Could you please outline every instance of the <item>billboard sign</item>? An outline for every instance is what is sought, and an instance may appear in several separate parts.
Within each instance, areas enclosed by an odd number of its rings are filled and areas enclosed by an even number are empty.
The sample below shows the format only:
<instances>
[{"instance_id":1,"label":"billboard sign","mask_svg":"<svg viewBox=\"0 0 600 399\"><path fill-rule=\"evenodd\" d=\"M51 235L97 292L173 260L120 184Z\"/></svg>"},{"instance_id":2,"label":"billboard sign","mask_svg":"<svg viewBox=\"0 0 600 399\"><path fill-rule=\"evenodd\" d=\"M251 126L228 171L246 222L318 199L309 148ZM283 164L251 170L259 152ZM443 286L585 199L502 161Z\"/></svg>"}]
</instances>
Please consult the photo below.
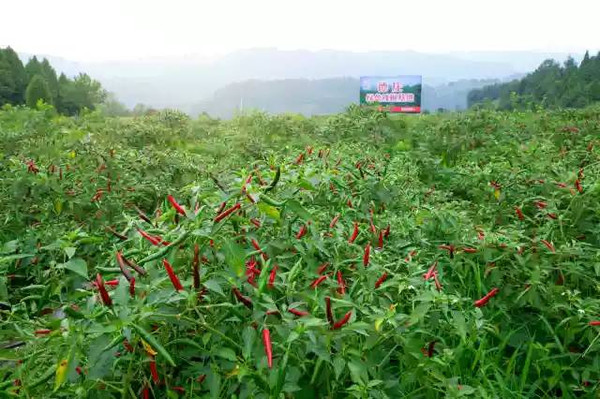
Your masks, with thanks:
<instances>
[{"instance_id":1,"label":"billboard sign","mask_svg":"<svg viewBox=\"0 0 600 399\"><path fill-rule=\"evenodd\" d=\"M421 101L422 77L417 75L405 75L403 76L386 77L378 76L365 76L360 78L360 104L364 106L374 106L390 112L411 113L420 113L421 109Z\"/></svg>"}]
</instances>

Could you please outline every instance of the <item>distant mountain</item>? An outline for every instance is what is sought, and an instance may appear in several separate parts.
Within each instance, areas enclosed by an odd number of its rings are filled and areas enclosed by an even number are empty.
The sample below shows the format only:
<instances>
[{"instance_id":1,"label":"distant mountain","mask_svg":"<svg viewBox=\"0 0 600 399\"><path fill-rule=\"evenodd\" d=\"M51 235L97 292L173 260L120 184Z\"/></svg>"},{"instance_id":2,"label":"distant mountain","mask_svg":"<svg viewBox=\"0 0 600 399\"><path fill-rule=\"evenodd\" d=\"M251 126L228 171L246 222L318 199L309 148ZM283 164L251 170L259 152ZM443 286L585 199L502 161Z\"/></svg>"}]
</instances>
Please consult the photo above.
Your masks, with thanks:
<instances>
[{"instance_id":1,"label":"distant mountain","mask_svg":"<svg viewBox=\"0 0 600 399\"><path fill-rule=\"evenodd\" d=\"M438 85L464 79L502 79L509 75L527 73L550 55L545 53L511 52L429 54L410 51L398 51L356 52L326 50L320 51L284 51L273 49L251 49L231 53L225 56L209 59L195 56L141 59L134 61L116 61L96 63L75 62L49 57L53 65L68 74L87 72L127 105L131 107L140 102L153 107L171 107L188 111L201 100L210 98L218 89L233 83L247 80L322 79L345 77L357 78L362 75L383 75L420 74L429 85ZM551 54L553 58L564 60L568 54Z\"/></svg>"},{"instance_id":2,"label":"distant mountain","mask_svg":"<svg viewBox=\"0 0 600 399\"><path fill-rule=\"evenodd\" d=\"M265 81L259 80L251 80L230 84L216 91L212 97L196 104L186 111L193 115L205 112L212 116L223 118L229 118L241 110L255 109L275 113L293 112L308 115L328 114L343 111L348 105L358 102L359 86L359 78L332 78L315 80L307 79L290 79ZM461 110L467 108L467 96L470 91L487 85L502 82L498 79L486 80L463 80L435 86L425 84L423 88L423 109L431 111L440 109L451 110Z\"/></svg>"}]
</instances>

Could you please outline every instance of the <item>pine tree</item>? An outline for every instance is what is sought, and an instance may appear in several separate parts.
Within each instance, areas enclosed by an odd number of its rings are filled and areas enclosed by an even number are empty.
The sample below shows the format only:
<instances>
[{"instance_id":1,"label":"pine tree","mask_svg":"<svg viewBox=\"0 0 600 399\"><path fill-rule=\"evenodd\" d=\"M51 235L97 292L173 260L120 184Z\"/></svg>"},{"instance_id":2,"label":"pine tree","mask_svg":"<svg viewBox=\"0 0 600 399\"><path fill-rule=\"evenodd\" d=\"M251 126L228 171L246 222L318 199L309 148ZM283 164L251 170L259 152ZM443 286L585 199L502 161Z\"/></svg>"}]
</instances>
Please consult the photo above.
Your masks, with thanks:
<instances>
[{"instance_id":1,"label":"pine tree","mask_svg":"<svg viewBox=\"0 0 600 399\"><path fill-rule=\"evenodd\" d=\"M24 95L27 84L27 75L22 63L17 54L12 48L8 47L5 49L0 49L0 105L5 103L16 104L22 104L24 101Z\"/></svg>"},{"instance_id":2,"label":"pine tree","mask_svg":"<svg viewBox=\"0 0 600 399\"><path fill-rule=\"evenodd\" d=\"M41 75L43 76L42 66L35 55L26 63L25 68L28 77L28 81L31 81L32 78L37 75Z\"/></svg>"},{"instance_id":3,"label":"pine tree","mask_svg":"<svg viewBox=\"0 0 600 399\"><path fill-rule=\"evenodd\" d=\"M33 76L28 85L26 91L26 105L31 108L36 108L37 103L40 99L49 104L52 104L52 97L47 83L43 76L39 75Z\"/></svg>"},{"instance_id":4,"label":"pine tree","mask_svg":"<svg viewBox=\"0 0 600 399\"><path fill-rule=\"evenodd\" d=\"M57 103L56 102L58 95L58 80L56 72L54 68L50 64L48 60L44 58L41 64L41 69L42 75L45 79L47 83L50 90L51 96L52 94L53 103Z\"/></svg>"}]
</instances>

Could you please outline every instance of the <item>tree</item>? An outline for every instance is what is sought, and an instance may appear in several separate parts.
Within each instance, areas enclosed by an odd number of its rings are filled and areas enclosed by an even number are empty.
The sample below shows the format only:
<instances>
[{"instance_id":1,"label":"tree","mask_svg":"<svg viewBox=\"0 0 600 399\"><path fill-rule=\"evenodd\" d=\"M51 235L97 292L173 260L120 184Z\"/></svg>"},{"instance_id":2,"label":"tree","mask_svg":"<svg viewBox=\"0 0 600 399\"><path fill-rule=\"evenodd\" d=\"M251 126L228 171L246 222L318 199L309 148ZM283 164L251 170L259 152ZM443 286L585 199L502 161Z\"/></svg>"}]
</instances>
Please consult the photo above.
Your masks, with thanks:
<instances>
[{"instance_id":1,"label":"tree","mask_svg":"<svg viewBox=\"0 0 600 399\"><path fill-rule=\"evenodd\" d=\"M58 94L58 81L56 72L54 68L50 64L48 60L44 58L41 64L41 69L42 75L45 79L47 83L54 102L56 102Z\"/></svg>"},{"instance_id":2,"label":"tree","mask_svg":"<svg viewBox=\"0 0 600 399\"><path fill-rule=\"evenodd\" d=\"M25 90L28 82L27 75L23 65L16 52L9 47L5 49L0 49L0 105L5 103L16 104L23 104L25 97Z\"/></svg>"},{"instance_id":3,"label":"tree","mask_svg":"<svg viewBox=\"0 0 600 399\"><path fill-rule=\"evenodd\" d=\"M80 74L74 80L70 80L62 73L58 82L59 112L71 115L75 115L84 108L92 110L95 109L96 105L101 104L106 98L106 92L102 88L99 82L92 79L86 74Z\"/></svg>"},{"instance_id":4,"label":"tree","mask_svg":"<svg viewBox=\"0 0 600 399\"><path fill-rule=\"evenodd\" d=\"M26 105L31 108L36 108L37 103L40 99L49 104L52 104L52 99L49 87L43 76L39 75L35 75L31 80L28 85L26 91Z\"/></svg>"},{"instance_id":5,"label":"tree","mask_svg":"<svg viewBox=\"0 0 600 399\"><path fill-rule=\"evenodd\" d=\"M553 60L546 60L534 71L521 80L487 87L470 92L468 96L469 106L479 103L483 103L490 100L496 102L499 109L522 109L529 108L533 105L538 104L544 107L555 108L559 107L578 108L584 107L593 102L598 101L598 87L597 83L600 79L600 55L591 57L587 51L579 67L571 56L562 65Z\"/></svg>"},{"instance_id":6,"label":"tree","mask_svg":"<svg viewBox=\"0 0 600 399\"><path fill-rule=\"evenodd\" d=\"M29 59L29 60L25 66L25 69L27 73L28 78L28 82L32 80L34 76L38 75L42 75L43 77L42 65L39 61L35 55L33 57Z\"/></svg>"}]
</instances>

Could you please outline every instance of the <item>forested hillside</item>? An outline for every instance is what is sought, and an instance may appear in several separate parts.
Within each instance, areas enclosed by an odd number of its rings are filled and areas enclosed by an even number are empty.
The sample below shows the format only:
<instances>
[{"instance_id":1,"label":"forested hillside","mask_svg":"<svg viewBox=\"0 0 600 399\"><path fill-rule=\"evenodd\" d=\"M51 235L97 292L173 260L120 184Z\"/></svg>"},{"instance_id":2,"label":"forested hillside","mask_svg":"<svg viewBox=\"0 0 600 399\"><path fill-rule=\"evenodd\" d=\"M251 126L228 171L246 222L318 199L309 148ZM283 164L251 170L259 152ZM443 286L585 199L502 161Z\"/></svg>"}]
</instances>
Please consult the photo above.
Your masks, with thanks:
<instances>
[{"instance_id":1,"label":"forested hillside","mask_svg":"<svg viewBox=\"0 0 600 399\"><path fill-rule=\"evenodd\" d=\"M478 104L487 104L502 110L531 108L539 105L549 108L580 108L596 102L600 101L600 53L591 57L587 51L579 66L572 57L568 59L562 65L553 60L546 60L534 71L522 79L502 84L495 84L471 91L468 96L469 107Z\"/></svg>"},{"instance_id":2,"label":"forested hillside","mask_svg":"<svg viewBox=\"0 0 600 399\"><path fill-rule=\"evenodd\" d=\"M92 110L105 99L106 93L99 83L86 74L81 73L72 80L62 73L58 76L56 71L45 57L41 62L35 55L24 65L15 51L11 48L0 49L0 107L6 104L15 105L26 105L33 108L40 100L47 104L53 105L58 112L68 115L74 115L84 108Z\"/></svg>"}]
</instances>

